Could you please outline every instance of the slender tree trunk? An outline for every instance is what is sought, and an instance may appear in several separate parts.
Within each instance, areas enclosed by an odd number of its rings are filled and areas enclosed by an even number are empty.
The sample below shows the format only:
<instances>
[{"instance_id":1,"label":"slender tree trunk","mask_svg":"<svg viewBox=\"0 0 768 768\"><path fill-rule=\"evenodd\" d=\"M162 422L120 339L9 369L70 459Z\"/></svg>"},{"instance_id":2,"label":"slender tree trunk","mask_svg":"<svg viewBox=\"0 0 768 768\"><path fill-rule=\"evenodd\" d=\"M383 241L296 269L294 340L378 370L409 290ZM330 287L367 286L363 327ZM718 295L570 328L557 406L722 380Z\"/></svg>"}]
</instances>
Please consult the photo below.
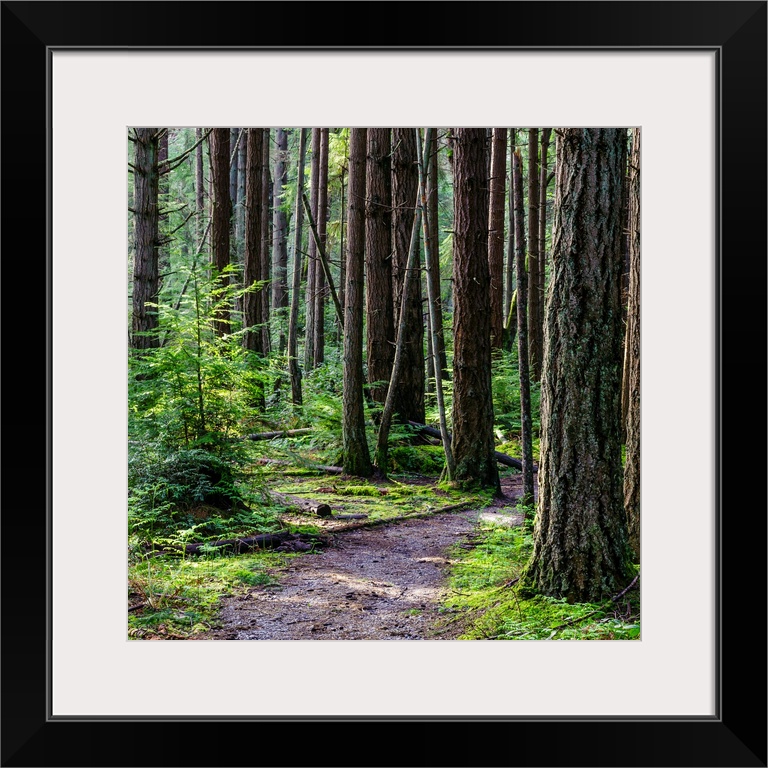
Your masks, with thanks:
<instances>
[{"instance_id":1,"label":"slender tree trunk","mask_svg":"<svg viewBox=\"0 0 768 768\"><path fill-rule=\"evenodd\" d=\"M298 350L297 335L300 291L302 268L302 233L303 211L302 201L307 133L307 129L301 128L300 134L294 235L293 256L293 269L290 312L288 332L288 359L292 393L292 401L294 405L302 405L301 371L298 360Z\"/></svg>"},{"instance_id":2,"label":"slender tree trunk","mask_svg":"<svg viewBox=\"0 0 768 768\"><path fill-rule=\"evenodd\" d=\"M237 205L235 211L235 222L236 242L235 247L237 262L241 269L243 264L245 220L245 199L246 177L246 157L247 129L241 127L237 151Z\"/></svg>"},{"instance_id":3,"label":"slender tree trunk","mask_svg":"<svg viewBox=\"0 0 768 768\"><path fill-rule=\"evenodd\" d=\"M488 242L488 256L490 281L491 343L493 349L502 349L503 331L505 321L503 297L504 285L504 235L505 213L507 128L493 128L491 152L490 202Z\"/></svg>"},{"instance_id":4,"label":"slender tree trunk","mask_svg":"<svg viewBox=\"0 0 768 768\"><path fill-rule=\"evenodd\" d=\"M628 526L629 543L635 556L635 562L640 562L640 366L640 213L640 176L641 128L634 128L632 134L632 148L629 166L630 261L628 323L626 335L626 346L629 363L627 398L626 460L624 474L624 503Z\"/></svg>"},{"instance_id":5,"label":"slender tree trunk","mask_svg":"<svg viewBox=\"0 0 768 768\"><path fill-rule=\"evenodd\" d=\"M262 290L253 290L253 284L262 280L261 271L262 211L263 199L262 187L263 179L262 165L263 161L263 130L259 128L249 128L247 136L246 169L246 211L244 257L244 287L250 289L244 296L243 304L244 322L243 346L247 349L264 355L263 337L259 326L262 321Z\"/></svg>"},{"instance_id":6,"label":"slender tree trunk","mask_svg":"<svg viewBox=\"0 0 768 768\"><path fill-rule=\"evenodd\" d=\"M340 231L339 244L340 248L339 255L339 266L340 275L339 282L339 297L342 308L345 307L346 269L346 252L344 236L345 212L346 212L345 199L345 180L346 166L341 168L340 185ZM341 334L342 329L338 328Z\"/></svg>"},{"instance_id":7,"label":"slender tree trunk","mask_svg":"<svg viewBox=\"0 0 768 768\"><path fill-rule=\"evenodd\" d=\"M168 217L167 210L169 203L169 179L167 162L169 158L169 128L161 128L158 143L158 229L159 233L158 238L159 242L158 249L158 267L160 274L170 269L170 255L168 246L166 242L165 234L168 230Z\"/></svg>"},{"instance_id":8,"label":"slender tree trunk","mask_svg":"<svg viewBox=\"0 0 768 768\"><path fill-rule=\"evenodd\" d=\"M344 324L343 411L342 431L343 435L343 467L346 474L369 477L373 471L366 435L363 390L363 289L365 237L366 147L366 128L351 128L350 133L350 154L347 253L345 320Z\"/></svg>"},{"instance_id":9,"label":"slender tree trunk","mask_svg":"<svg viewBox=\"0 0 768 768\"><path fill-rule=\"evenodd\" d=\"M239 134L240 128L230 128L230 150L233 155L229 173L230 198L233 211L237 207L239 200L237 195L238 191L238 183L239 155L237 151Z\"/></svg>"},{"instance_id":10,"label":"slender tree trunk","mask_svg":"<svg viewBox=\"0 0 768 768\"><path fill-rule=\"evenodd\" d=\"M534 502L531 396L530 391L530 375L527 314L528 310L528 276L525 266L526 242L525 234L522 168L522 161L519 150L515 150L512 157L512 171L514 194L514 226L515 230L517 286L516 290L517 304L518 367L519 373L521 416L521 433L523 488L521 502L523 506L531 506Z\"/></svg>"},{"instance_id":11,"label":"slender tree trunk","mask_svg":"<svg viewBox=\"0 0 768 768\"><path fill-rule=\"evenodd\" d=\"M146 349L159 347L159 338L156 333L158 326L158 308L149 305L157 302L159 289L158 234L158 128L135 128L134 132L135 140L134 176L135 250L133 277L132 322L131 346L135 349Z\"/></svg>"},{"instance_id":12,"label":"slender tree trunk","mask_svg":"<svg viewBox=\"0 0 768 768\"><path fill-rule=\"evenodd\" d=\"M435 291L435 283L439 288L439 278L435 280L434 273L437 267L439 277L439 262L435 254L436 246L432 236L432 224L429 220L430 210L427 200L427 165L429 161L424 155L421 142L420 129L415 128L419 181L419 190L422 212L422 222L424 238L430 332L433 349L437 348L439 343L437 329L442 326L438 314L439 293ZM455 464L451 444L451 437L448 430L442 384L443 378L435 373L434 380L442 443L446 461L444 473L448 481L453 481L455 473ZM432 135L434 129L426 128L424 144L425 152L433 143ZM437 366L438 356L434 355L433 362Z\"/></svg>"},{"instance_id":13,"label":"slender tree trunk","mask_svg":"<svg viewBox=\"0 0 768 768\"><path fill-rule=\"evenodd\" d=\"M205 190L204 173L203 130L202 128L195 128L195 139L197 143L195 168L196 172L196 182L195 186L196 196L197 227L196 232L197 242L202 244L205 227Z\"/></svg>"},{"instance_id":14,"label":"slender tree trunk","mask_svg":"<svg viewBox=\"0 0 768 768\"><path fill-rule=\"evenodd\" d=\"M538 129L528 129L528 205L529 209L528 244L528 297L529 301L528 310L528 333L529 355L532 377L537 381L541 379L542 361L542 350L539 344L541 338L538 329L538 322L540 315L540 298L538 244L539 219L538 214L539 198Z\"/></svg>"},{"instance_id":15,"label":"slender tree trunk","mask_svg":"<svg viewBox=\"0 0 768 768\"><path fill-rule=\"evenodd\" d=\"M306 279L305 345L304 356L304 371L311 371L314 366L315 312L315 291L317 263L318 261L316 245L314 239L309 237ZM319 193L319 176L321 128L313 128L311 136L310 183L310 206L313 219L317 222L317 212Z\"/></svg>"},{"instance_id":16,"label":"slender tree trunk","mask_svg":"<svg viewBox=\"0 0 768 768\"><path fill-rule=\"evenodd\" d=\"M490 277L488 267L488 168L485 156L485 129L457 128L454 162L454 302L453 453L456 464L455 481L464 484L477 484L500 491L498 471L495 458L491 380L490 300Z\"/></svg>"},{"instance_id":17,"label":"slender tree trunk","mask_svg":"<svg viewBox=\"0 0 768 768\"><path fill-rule=\"evenodd\" d=\"M538 217L539 221L538 238L538 276L539 298L538 307L539 315L537 320L536 329L539 336L536 344L542 351L544 347L544 337L543 333L545 310L546 280L546 239L547 205L548 153L551 133L551 128L542 128L541 133L540 179L539 190L539 206Z\"/></svg>"},{"instance_id":18,"label":"slender tree trunk","mask_svg":"<svg viewBox=\"0 0 768 768\"><path fill-rule=\"evenodd\" d=\"M368 382L370 395L375 402L383 404L385 399L394 357L394 333L392 271L391 128L369 128L367 132L366 207L366 313Z\"/></svg>"},{"instance_id":19,"label":"slender tree trunk","mask_svg":"<svg viewBox=\"0 0 768 768\"><path fill-rule=\"evenodd\" d=\"M271 350L270 319L270 291L267 286L270 279L271 263L270 248L271 244L270 227L270 192L272 187L270 177L270 128L264 128L262 150L263 154L262 165L262 188L260 267L260 280L265 281L265 285L260 289L261 297L261 321L262 343L264 354L268 355Z\"/></svg>"},{"instance_id":20,"label":"slender tree trunk","mask_svg":"<svg viewBox=\"0 0 768 768\"><path fill-rule=\"evenodd\" d=\"M414 207L419 193L416 142L416 132L412 129L395 128L393 132L392 163L392 279L394 318L400 319L402 301L407 281L410 281L406 305L402 355L403 361L394 396L394 412L403 423L410 420L423 423L425 412L424 396L425 380L423 344L424 340L419 249L419 229L416 230L416 242L412 257L412 268L407 270L408 257L411 252L411 235L413 231Z\"/></svg>"},{"instance_id":21,"label":"slender tree trunk","mask_svg":"<svg viewBox=\"0 0 768 768\"><path fill-rule=\"evenodd\" d=\"M284 326L286 310L288 306L287 273L288 247L288 222L287 215L283 207L283 189L287 183L287 162L288 156L287 133L284 128L278 128L276 136L277 151L276 156L273 201L273 265L272 298L273 314L279 326L279 337L278 348L281 353L285 351L286 343Z\"/></svg>"},{"instance_id":22,"label":"slender tree trunk","mask_svg":"<svg viewBox=\"0 0 768 768\"><path fill-rule=\"evenodd\" d=\"M438 139L437 130L433 129L430 142L425 144L424 151L426 170L426 219L428 223L431 243L430 255L431 261L427 277L431 282L432 297L434 297L435 325L433 329L433 348L438 362L442 380L450 380L445 343L442 304L442 286L440 272L439 254L440 244L438 223L439 219L438 160Z\"/></svg>"},{"instance_id":23,"label":"slender tree trunk","mask_svg":"<svg viewBox=\"0 0 768 768\"><path fill-rule=\"evenodd\" d=\"M532 557L521 580L524 586L572 602L600 602L624 588L633 577L622 491L620 403L621 371L621 212L626 154L625 129L559 129L557 137L557 179L552 252L552 278L547 307L547 344L544 358L541 401L542 429L539 492Z\"/></svg>"},{"instance_id":24,"label":"slender tree trunk","mask_svg":"<svg viewBox=\"0 0 768 768\"><path fill-rule=\"evenodd\" d=\"M326 243L327 239L328 187L328 166L329 128L322 128L320 138L317 220L318 234L323 247L323 251L327 253ZM324 362L325 333L324 335L325 315L324 311L326 298L328 291L325 276L325 270L317 266L315 271L314 306L314 334L313 351L315 368Z\"/></svg>"},{"instance_id":25,"label":"slender tree trunk","mask_svg":"<svg viewBox=\"0 0 768 768\"><path fill-rule=\"evenodd\" d=\"M516 142L516 129L509 128L510 158L509 192L508 197L508 217L509 221L508 232L504 307L505 329L512 345L516 331L517 315L511 311L512 298L515 291L515 227L514 176L513 167Z\"/></svg>"},{"instance_id":26,"label":"slender tree trunk","mask_svg":"<svg viewBox=\"0 0 768 768\"><path fill-rule=\"evenodd\" d=\"M229 128L214 128L210 135L212 187L213 191L212 210L212 262L218 277L218 285L222 289L229 285L229 276L223 273L230 261L230 227L231 205L229 195L230 137ZM230 310L226 302L226 297L223 293L214 300L217 305L213 326L217 335L222 336L230 332Z\"/></svg>"}]
</instances>

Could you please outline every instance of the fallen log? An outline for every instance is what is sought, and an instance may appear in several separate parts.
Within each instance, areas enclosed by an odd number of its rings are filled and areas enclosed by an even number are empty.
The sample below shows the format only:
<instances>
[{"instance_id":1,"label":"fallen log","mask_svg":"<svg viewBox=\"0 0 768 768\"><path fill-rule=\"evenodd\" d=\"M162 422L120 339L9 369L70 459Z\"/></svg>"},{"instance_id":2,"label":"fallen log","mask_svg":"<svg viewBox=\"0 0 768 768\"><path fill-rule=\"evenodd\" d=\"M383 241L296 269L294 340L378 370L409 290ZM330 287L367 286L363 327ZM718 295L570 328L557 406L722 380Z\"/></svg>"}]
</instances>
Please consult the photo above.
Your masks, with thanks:
<instances>
[{"instance_id":1,"label":"fallen log","mask_svg":"<svg viewBox=\"0 0 768 768\"><path fill-rule=\"evenodd\" d=\"M246 439L253 441L268 440L284 437L291 437L308 434L314 431L312 428L298 428L289 430L266 432L246 435Z\"/></svg>"},{"instance_id":2,"label":"fallen log","mask_svg":"<svg viewBox=\"0 0 768 768\"><path fill-rule=\"evenodd\" d=\"M522 471L522 461L501 452L495 451L494 453L497 462L503 465L518 469ZM407 422L415 428L426 435L440 439L441 435L438 429L412 421ZM537 467L534 463L534 472L537 471Z\"/></svg>"},{"instance_id":3,"label":"fallen log","mask_svg":"<svg viewBox=\"0 0 768 768\"><path fill-rule=\"evenodd\" d=\"M184 548L185 554L190 555L204 554L211 548L230 554L240 554L265 549L276 549L283 546L287 548L308 549L315 544L325 544L325 538L306 534L295 534L283 531L271 534L261 534L255 536L209 542L204 542L187 544Z\"/></svg>"},{"instance_id":4,"label":"fallen log","mask_svg":"<svg viewBox=\"0 0 768 768\"><path fill-rule=\"evenodd\" d=\"M314 501L300 498L295 496L270 491L270 495L276 500L285 506L293 509L297 509L302 512L309 513L321 517L331 517L333 513L332 509L327 503Z\"/></svg>"},{"instance_id":5,"label":"fallen log","mask_svg":"<svg viewBox=\"0 0 768 768\"><path fill-rule=\"evenodd\" d=\"M343 468L334 466L309 464L310 463L297 465L296 463L285 460L281 460L265 458L261 458L256 461L261 465L290 466L296 466L320 472L339 475L343 474Z\"/></svg>"},{"instance_id":6,"label":"fallen log","mask_svg":"<svg viewBox=\"0 0 768 768\"><path fill-rule=\"evenodd\" d=\"M355 523L328 530L331 534L342 533L359 529L392 523L396 523L408 520L429 517L436 515L460 510L472 505L476 502L468 501L448 505L444 507L387 518L378 518L359 523Z\"/></svg>"}]
</instances>

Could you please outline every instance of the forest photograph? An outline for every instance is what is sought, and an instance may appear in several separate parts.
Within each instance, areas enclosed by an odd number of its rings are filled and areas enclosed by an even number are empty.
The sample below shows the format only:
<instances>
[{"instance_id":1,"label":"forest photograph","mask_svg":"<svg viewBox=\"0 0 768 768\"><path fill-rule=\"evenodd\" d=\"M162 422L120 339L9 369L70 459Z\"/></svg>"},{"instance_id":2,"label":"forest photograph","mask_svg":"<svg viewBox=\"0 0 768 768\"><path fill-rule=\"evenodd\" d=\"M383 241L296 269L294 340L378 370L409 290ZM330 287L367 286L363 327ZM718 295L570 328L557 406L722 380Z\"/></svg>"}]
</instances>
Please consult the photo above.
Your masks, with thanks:
<instances>
[{"instance_id":1,"label":"forest photograph","mask_svg":"<svg viewBox=\"0 0 768 768\"><path fill-rule=\"evenodd\" d=\"M130 127L127 132L127 321L128 361L127 638L136 640L640 640L640 614L640 128L192 127Z\"/></svg>"}]
</instances>

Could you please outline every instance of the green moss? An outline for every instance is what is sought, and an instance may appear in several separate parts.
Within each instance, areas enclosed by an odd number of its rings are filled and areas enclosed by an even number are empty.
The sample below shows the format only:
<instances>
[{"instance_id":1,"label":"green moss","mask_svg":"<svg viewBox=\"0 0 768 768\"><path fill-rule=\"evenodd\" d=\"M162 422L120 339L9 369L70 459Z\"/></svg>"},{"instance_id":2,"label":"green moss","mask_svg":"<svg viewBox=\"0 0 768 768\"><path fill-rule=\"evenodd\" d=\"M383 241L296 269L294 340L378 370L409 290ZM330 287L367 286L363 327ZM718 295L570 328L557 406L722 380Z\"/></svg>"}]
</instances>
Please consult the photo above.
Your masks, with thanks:
<instances>
[{"instance_id":1,"label":"green moss","mask_svg":"<svg viewBox=\"0 0 768 768\"><path fill-rule=\"evenodd\" d=\"M639 596L637 592L629 592L620 612L612 606L583 603L570 604L564 599L557 599L535 594L525 594L519 589L517 580L528 561L532 547L532 533L525 527L484 526L469 548L463 543L453 548L451 558L456 562L452 569L449 594L442 607L448 618L445 623L460 620L465 628L459 639L531 639L640 639Z\"/></svg>"}]
</instances>

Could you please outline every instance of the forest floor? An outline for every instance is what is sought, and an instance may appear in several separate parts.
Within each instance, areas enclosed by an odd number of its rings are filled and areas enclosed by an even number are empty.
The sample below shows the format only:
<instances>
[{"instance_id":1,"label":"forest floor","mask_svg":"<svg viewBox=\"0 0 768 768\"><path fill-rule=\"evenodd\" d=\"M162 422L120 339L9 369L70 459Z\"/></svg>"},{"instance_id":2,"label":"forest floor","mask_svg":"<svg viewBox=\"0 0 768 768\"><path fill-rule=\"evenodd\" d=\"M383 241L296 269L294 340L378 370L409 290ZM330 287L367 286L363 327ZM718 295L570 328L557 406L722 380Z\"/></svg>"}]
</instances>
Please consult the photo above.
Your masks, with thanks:
<instances>
[{"instance_id":1,"label":"forest floor","mask_svg":"<svg viewBox=\"0 0 768 768\"><path fill-rule=\"evenodd\" d=\"M513 509L521 492L522 477L518 473L502 476L502 496L480 509L464 509L343 532L332 532L340 524L335 521L322 521L330 535L330 545L322 550L292 558L273 572L275 582L250 588L243 593L222 598L217 627L189 639L208 640L447 640L458 638L464 628L461 614L442 605L449 592L448 572L451 565L450 552L453 545L470 550L478 537L477 526L483 519L499 525L520 525L524 519Z\"/></svg>"}]
</instances>

